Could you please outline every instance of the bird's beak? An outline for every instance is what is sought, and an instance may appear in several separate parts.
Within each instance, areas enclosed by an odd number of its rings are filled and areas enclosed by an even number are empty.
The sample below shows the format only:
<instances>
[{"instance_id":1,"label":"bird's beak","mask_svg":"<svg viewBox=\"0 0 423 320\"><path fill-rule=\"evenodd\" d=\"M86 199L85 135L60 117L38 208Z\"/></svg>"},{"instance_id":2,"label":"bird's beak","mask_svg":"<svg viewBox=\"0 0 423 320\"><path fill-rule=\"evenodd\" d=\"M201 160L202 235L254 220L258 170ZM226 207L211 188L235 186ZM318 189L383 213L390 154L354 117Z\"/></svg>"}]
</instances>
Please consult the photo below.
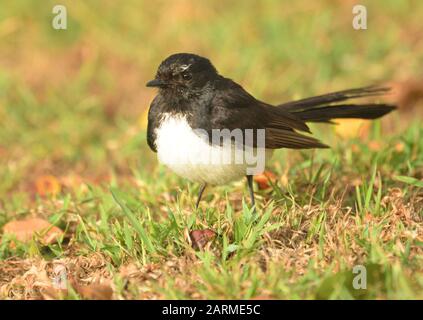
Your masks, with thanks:
<instances>
[{"instance_id":1,"label":"bird's beak","mask_svg":"<svg viewBox=\"0 0 423 320\"><path fill-rule=\"evenodd\" d=\"M146 86L149 87L158 87L160 88L165 86L166 84L166 83L159 79L154 79L146 83Z\"/></svg>"}]
</instances>

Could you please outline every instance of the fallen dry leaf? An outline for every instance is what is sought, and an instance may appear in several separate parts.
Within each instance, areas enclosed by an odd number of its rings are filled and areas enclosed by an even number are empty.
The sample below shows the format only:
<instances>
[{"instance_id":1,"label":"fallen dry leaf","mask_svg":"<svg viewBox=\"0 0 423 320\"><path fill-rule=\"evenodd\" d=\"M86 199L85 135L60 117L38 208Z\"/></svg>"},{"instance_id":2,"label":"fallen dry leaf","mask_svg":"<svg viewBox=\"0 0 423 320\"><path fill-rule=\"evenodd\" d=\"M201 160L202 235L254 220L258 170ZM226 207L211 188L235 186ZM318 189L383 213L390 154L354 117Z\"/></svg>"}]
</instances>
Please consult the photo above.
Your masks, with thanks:
<instances>
[{"instance_id":1,"label":"fallen dry leaf","mask_svg":"<svg viewBox=\"0 0 423 320\"><path fill-rule=\"evenodd\" d=\"M72 286L75 290L82 298L90 300L111 300L113 295L113 291L110 285L108 284L104 284L94 283L87 285L81 285L74 283L73 282Z\"/></svg>"},{"instance_id":2,"label":"fallen dry leaf","mask_svg":"<svg viewBox=\"0 0 423 320\"><path fill-rule=\"evenodd\" d=\"M372 151L380 151L382 148L382 146L380 142L378 141L373 140L368 143L369 150L370 149Z\"/></svg>"},{"instance_id":3,"label":"fallen dry leaf","mask_svg":"<svg viewBox=\"0 0 423 320\"><path fill-rule=\"evenodd\" d=\"M267 295L263 294L265 295L259 295L252 298L249 300L273 300L275 299L271 297L273 296Z\"/></svg>"},{"instance_id":4,"label":"fallen dry leaf","mask_svg":"<svg viewBox=\"0 0 423 320\"><path fill-rule=\"evenodd\" d=\"M63 299L68 295L68 291L69 290L65 289L56 288L52 286L48 286L48 287L43 288L40 290L40 294L41 294L44 300L56 300Z\"/></svg>"},{"instance_id":5,"label":"fallen dry leaf","mask_svg":"<svg viewBox=\"0 0 423 320\"><path fill-rule=\"evenodd\" d=\"M61 191L61 187L60 183L57 178L51 175L45 175L38 178L37 179L35 183L36 192L40 195L43 196L52 195L56 195Z\"/></svg>"},{"instance_id":6,"label":"fallen dry leaf","mask_svg":"<svg viewBox=\"0 0 423 320\"><path fill-rule=\"evenodd\" d=\"M404 151L405 147L405 146L402 142L398 142L395 146L394 148L397 153L402 153Z\"/></svg>"},{"instance_id":7,"label":"fallen dry leaf","mask_svg":"<svg viewBox=\"0 0 423 320\"><path fill-rule=\"evenodd\" d=\"M23 220L15 221L11 221L4 225L3 230L5 235L13 235L18 240L22 242L27 242L31 240L36 236L40 235L40 242L46 245L51 244L55 242L63 235L63 231L59 228L51 224L47 221L39 218L30 218Z\"/></svg>"},{"instance_id":8,"label":"fallen dry leaf","mask_svg":"<svg viewBox=\"0 0 423 320\"><path fill-rule=\"evenodd\" d=\"M374 221L374 217L371 213L367 211L364 216L364 221L367 223Z\"/></svg>"},{"instance_id":9,"label":"fallen dry leaf","mask_svg":"<svg viewBox=\"0 0 423 320\"><path fill-rule=\"evenodd\" d=\"M270 182L274 183L276 179L276 175L269 171L265 171L261 174L257 175L254 176L254 180L257 184L259 189L262 190L270 188L271 186Z\"/></svg>"},{"instance_id":10,"label":"fallen dry leaf","mask_svg":"<svg viewBox=\"0 0 423 320\"><path fill-rule=\"evenodd\" d=\"M211 241L216 237L216 233L213 231L209 229L204 229L206 230L195 230L191 231L189 235L192 242L192 245L194 249L203 249L207 243Z\"/></svg>"},{"instance_id":11,"label":"fallen dry leaf","mask_svg":"<svg viewBox=\"0 0 423 320\"><path fill-rule=\"evenodd\" d=\"M70 285L83 299L92 300L111 300L113 296L113 291L110 285L108 284L93 283L88 285L82 285L78 284L74 281L71 281ZM45 300L54 300L61 299L65 298L68 294L68 289L53 287L55 286L49 286L42 289L41 292L42 295Z\"/></svg>"}]
</instances>

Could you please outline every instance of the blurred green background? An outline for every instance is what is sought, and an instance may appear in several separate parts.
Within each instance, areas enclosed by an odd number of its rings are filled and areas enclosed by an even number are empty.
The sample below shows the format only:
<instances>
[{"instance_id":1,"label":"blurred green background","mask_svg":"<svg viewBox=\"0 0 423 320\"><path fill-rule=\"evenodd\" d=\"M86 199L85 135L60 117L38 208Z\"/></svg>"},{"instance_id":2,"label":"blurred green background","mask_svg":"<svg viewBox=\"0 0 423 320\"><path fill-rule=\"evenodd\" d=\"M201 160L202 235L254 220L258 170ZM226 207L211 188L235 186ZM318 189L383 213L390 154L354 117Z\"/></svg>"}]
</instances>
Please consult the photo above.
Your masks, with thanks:
<instances>
[{"instance_id":1,"label":"blurred green background","mask_svg":"<svg viewBox=\"0 0 423 320\"><path fill-rule=\"evenodd\" d=\"M47 254L38 247L10 248L6 240L0 244L0 260L7 257L70 258L98 254L105 259L112 278L117 281L115 293L124 298L154 297L181 298L249 298L256 296L283 298L391 298L418 297L423 281L414 274L422 271L421 182L423 175L422 103L423 93L423 2L394 0L358 1L367 7L367 30L354 30L352 8L357 2L352 0L338 1L192 1L184 0L154 1L70 0L56 1L14 0L2 2L0 13L0 225L27 216L41 216L65 230L68 244L52 246ZM207 196L200 214L193 210L196 187L157 165L156 156L148 149L145 138L146 112L156 92L144 86L154 76L158 65L167 56L177 52L193 52L210 58L220 73L237 81L259 99L272 103L377 83L390 83L397 91L389 98L400 106L399 111L357 135L353 123L338 127L312 127L317 136L335 148L319 152L283 151L276 155L272 167L283 187L257 193L264 220L257 226L246 208L241 208L242 193L240 185L216 188ZM144 281L135 285L134 293L119 285L122 264L134 263L140 268L151 262L160 263L165 275L146 289ZM374 266L380 286L365 293L351 293L343 286L351 276L350 267L357 262ZM194 254L184 232L196 229L216 229L221 236L215 246L217 253ZM128 220L128 213L117 206L110 194L110 185L124 189L121 197L128 200L138 219ZM67 30L54 30L52 9L57 3L67 7ZM153 254L147 253L134 220L143 225L151 238ZM14 277L1 276L7 270L0 265L0 287ZM261 257L276 251L263 271ZM172 262L180 269L176 276L171 269Z\"/></svg>"},{"instance_id":2,"label":"blurred green background","mask_svg":"<svg viewBox=\"0 0 423 320\"><path fill-rule=\"evenodd\" d=\"M421 20L423 9L422 1L360 1L368 10L368 30L356 30L352 28L352 7L355 1L153 1L60 1L68 9L68 30L54 30L51 25L53 17L52 9L57 1L41 1L16 0L3 2L0 15L0 151L2 164L0 171L0 192L6 192L20 187L24 175L32 175L40 171L60 171L70 169L94 175L105 169L98 163L127 167L126 161L137 161L130 156L138 156L140 143L129 137L145 126L145 112L155 92L145 87L145 83L154 76L158 64L167 56L176 52L192 52L209 57L221 73L236 80L257 97L271 103L347 88L422 75L423 51ZM150 157L150 151L143 155ZM135 144L127 144L129 139ZM142 139L142 134L135 138Z\"/></svg>"}]
</instances>

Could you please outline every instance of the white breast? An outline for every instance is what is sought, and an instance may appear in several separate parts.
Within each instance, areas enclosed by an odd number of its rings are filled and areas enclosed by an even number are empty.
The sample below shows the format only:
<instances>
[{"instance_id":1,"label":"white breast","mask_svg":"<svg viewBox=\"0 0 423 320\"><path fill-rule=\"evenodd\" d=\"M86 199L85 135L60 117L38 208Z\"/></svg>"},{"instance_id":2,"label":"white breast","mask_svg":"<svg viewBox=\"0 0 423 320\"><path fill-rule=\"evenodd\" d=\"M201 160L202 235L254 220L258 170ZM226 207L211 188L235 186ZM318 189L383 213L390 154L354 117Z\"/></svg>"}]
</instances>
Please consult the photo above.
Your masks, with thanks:
<instances>
[{"instance_id":1,"label":"white breast","mask_svg":"<svg viewBox=\"0 0 423 320\"><path fill-rule=\"evenodd\" d=\"M199 134L198 130L193 130L188 123L185 116L178 116L165 114L162 119L160 126L156 130L156 144L159 161L181 176L195 182L204 183L215 185L223 184L240 179L247 174L247 169L250 165L244 162L237 161L244 151L229 145L224 146L210 145L207 139ZM267 151L267 158L270 158L271 153Z\"/></svg>"}]
</instances>

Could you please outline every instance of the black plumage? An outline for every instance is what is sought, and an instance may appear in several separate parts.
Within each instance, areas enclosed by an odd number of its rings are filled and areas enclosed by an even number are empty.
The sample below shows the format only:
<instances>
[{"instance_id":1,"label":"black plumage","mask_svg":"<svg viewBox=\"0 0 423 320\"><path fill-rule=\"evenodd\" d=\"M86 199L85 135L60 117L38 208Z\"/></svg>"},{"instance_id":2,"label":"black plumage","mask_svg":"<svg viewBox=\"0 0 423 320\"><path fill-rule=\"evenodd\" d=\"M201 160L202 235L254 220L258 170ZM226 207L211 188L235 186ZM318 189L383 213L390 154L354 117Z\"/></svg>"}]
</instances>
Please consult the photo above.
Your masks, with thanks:
<instances>
[{"instance_id":1,"label":"black plumage","mask_svg":"<svg viewBox=\"0 0 423 320\"><path fill-rule=\"evenodd\" d=\"M328 146L309 135L310 130L306 123L313 122L333 123L333 119L347 118L376 119L394 110L396 106L380 103L353 104L348 101L366 97L378 97L387 93L390 88L368 87L345 90L281 104L274 106L266 103L255 98L235 82L218 74L217 70L208 59L194 54L181 53L172 55L163 61L159 67L155 79L147 83L147 86L159 88L159 92L151 104L148 116L147 140L150 148L157 153L157 134L156 129L160 127L165 115L171 115L176 118L182 115L191 129L202 129L206 131L211 139L211 132L215 129L241 130L245 132L249 129L265 129L265 149L289 148L296 149L327 148ZM247 176L251 193L252 191L251 177ZM184 141L175 141L175 146L182 145ZM252 144L256 146L257 140L253 139ZM170 145L173 147L173 137ZM215 142L209 139L209 144ZM200 193L200 199L204 187Z\"/></svg>"},{"instance_id":2,"label":"black plumage","mask_svg":"<svg viewBox=\"0 0 423 320\"><path fill-rule=\"evenodd\" d=\"M394 105L370 103L362 104L337 104L346 100L376 96L380 96L388 92L390 88L368 87L346 90L295 101L273 106L258 100L233 81L218 74L215 68L208 59L192 54L174 54L163 61L158 70L155 81L150 82L150 86L160 87L159 93L153 101L150 108L148 120L148 143L152 150L156 151L154 130L159 124L161 114L166 112L187 114L190 125L194 128L201 128L209 132L213 129L266 129L266 148L272 149L283 148L301 149L306 148L326 148L327 146L316 139L300 132L311 133L306 122L332 122L333 119L348 118L375 119L384 115L395 109Z\"/></svg>"}]
</instances>

